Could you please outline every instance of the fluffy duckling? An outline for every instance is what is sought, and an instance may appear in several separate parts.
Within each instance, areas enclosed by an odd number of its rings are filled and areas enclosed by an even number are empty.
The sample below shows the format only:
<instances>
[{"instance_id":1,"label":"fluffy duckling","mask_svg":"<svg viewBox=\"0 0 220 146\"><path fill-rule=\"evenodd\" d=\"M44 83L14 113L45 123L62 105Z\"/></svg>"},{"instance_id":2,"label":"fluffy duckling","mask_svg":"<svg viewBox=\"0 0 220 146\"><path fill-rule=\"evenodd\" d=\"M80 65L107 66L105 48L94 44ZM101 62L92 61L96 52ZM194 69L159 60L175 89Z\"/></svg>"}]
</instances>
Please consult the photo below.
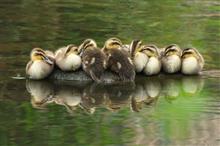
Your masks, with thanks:
<instances>
[{"instance_id":1,"label":"fluffy duckling","mask_svg":"<svg viewBox=\"0 0 220 146\"><path fill-rule=\"evenodd\" d=\"M162 67L164 72L169 73L175 73L179 71L180 71L181 67L181 58L182 50L177 45L173 44L174 45L171 45L165 48L163 53L162 62Z\"/></svg>"},{"instance_id":2,"label":"fluffy duckling","mask_svg":"<svg viewBox=\"0 0 220 146\"><path fill-rule=\"evenodd\" d=\"M141 52L143 52L148 58L148 60L144 68L144 73L147 75L155 75L159 73L161 69L161 62L160 55L158 51L158 48L154 45L147 45L149 46L145 45L147 46L143 46L140 51Z\"/></svg>"},{"instance_id":3,"label":"fluffy duckling","mask_svg":"<svg viewBox=\"0 0 220 146\"><path fill-rule=\"evenodd\" d=\"M203 68L204 64L204 60L202 56L197 50L198 49L192 48L187 48L183 50L182 57L181 56L182 61L182 65L181 72L184 74L188 75L199 74L199 73Z\"/></svg>"},{"instance_id":4,"label":"fluffy duckling","mask_svg":"<svg viewBox=\"0 0 220 146\"><path fill-rule=\"evenodd\" d=\"M140 51L142 44L143 43L139 40L133 40L130 45L130 50L129 48L131 55L131 57L133 61L133 63L135 67L136 72L142 72L145 66L148 61L148 56L144 53Z\"/></svg>"},{"instance_id":5,"label":"fluffy duckling","mask_svg":"<svg viewBox=\"0 0 220 146\"><path fill-rule=\"evenodd\" d=\"M55 52L55 58L56 64L61 70L66 71L74 71L80 68L81 66L81 58L78 54L78 47L74 45L70 44L72 45L69 45L65 47L63 47L59 49Z\"/></svg>"},{"instance_id":6,"label":"fluffy duckling","mask_svg":"<svg viewBox=\"0 0 220 146\"><path fill-rule=\"evenodd\" d=\"M31 59L26 66L26 73L29 77L29 78L38 80L39 79L43 79L47 77L53 70L54 66L54 61L51 57L47 55L43 49L39 48L34 48L31 52L30 57Z\"/></svg>"},{"instance_id":7,"label":"fluffy duckling","mask_svg":"<svg viewBox=\"0 0 220 146\"><path fill-rule=\"evenodd\" d=\"M101 76L104 72L106 68L106 57L104 53L98 48L96 43L94 40L90 39L86 39L79 47L78 50L82 59L82 63L83 69L93 80L97 82L101 82Z\"/></svg>"},{"instance_id":8,"label":"fluffy duckling","mask_svg":"<svg viewBox=\"0 0 220 146\"><path fill-rule=\"evenodd\" d=\"M113 72L117 73L122 81L133 81L135 78L135 69L129 53L122 49L121 50L122 44L122 42L117 38L109 38L105 43L104 48L103 46L103 51L104 51L107 57L108 62L108 66Z\"/></svg>"}]
</instances>

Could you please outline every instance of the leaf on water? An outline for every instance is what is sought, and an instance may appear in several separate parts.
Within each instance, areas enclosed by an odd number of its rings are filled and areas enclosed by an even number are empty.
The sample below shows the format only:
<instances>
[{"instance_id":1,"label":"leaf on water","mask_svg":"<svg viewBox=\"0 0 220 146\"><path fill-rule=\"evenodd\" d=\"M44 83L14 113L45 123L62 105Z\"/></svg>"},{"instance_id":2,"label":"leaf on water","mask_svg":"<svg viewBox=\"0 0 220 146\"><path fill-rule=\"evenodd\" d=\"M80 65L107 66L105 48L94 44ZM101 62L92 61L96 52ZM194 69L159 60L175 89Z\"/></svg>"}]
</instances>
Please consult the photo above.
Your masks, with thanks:
<instances>
[{"instance_id":1,"label":"leaf on water","mask_svg":"<svg viewBox=\"0 0 220 146\"><path fill-rule=\"evenodd\" d=\"M150 27L154 27L160 24L160 22L155 22L148 25Z\"/></svg>"},{"instance_id":2,"label":"leaf on water","mask_svg":"<svg viewBox=\"0 0 220 146\"><path fill-rule=\"evenodd\" d=\"M26 79L26 77L24 77L19 74L17 74L17 75L10 78L18 80Z\"/></svg>"}]
</instances>

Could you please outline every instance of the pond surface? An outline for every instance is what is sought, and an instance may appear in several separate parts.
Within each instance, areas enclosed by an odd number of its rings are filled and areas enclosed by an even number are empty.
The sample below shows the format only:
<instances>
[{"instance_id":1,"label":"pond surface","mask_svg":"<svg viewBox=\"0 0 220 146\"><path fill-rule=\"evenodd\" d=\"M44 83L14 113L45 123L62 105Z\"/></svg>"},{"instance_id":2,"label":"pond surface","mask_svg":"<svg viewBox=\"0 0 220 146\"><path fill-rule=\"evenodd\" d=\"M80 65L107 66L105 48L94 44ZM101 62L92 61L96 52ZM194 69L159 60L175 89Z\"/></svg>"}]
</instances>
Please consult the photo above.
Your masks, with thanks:
<instances>
[{"instance_id":1,"label":"pond surface","mask_svg":"<svg viewBox=\"0 0 220 146\"><path fill-rule=\"evenodd\" d=\"M195 76L191 77L185 77L178 75L148 77L138 76L134 84L100 85L91 83L17 80L10 78L18 75L25 76L24 67L29 59L29 52L34 47L40 47L56 51L58 47L72 43L78 44L86 38L94 38L100 47L107 38L114 36L121 38L124 43L129 43L132 39L140 38L147 43L153 43L160 47L174 43L179 44L182 48L194 46L203 54L206 62L205 70L220 69L220 2L216 0L207 0L153 1L131 1L124 0L103 2L95 0L81 2L74 0L24 0L0 0L0 7L0 135L0 145L30 145L49 145L53 146L64 145L96 146L100 145L117 146L126 145L130 146L149 145L154 146L165 145L169 146L184 145L188 146L203 145L220 146L220 78L202 77Z\"/></svg>"}]
</instances>

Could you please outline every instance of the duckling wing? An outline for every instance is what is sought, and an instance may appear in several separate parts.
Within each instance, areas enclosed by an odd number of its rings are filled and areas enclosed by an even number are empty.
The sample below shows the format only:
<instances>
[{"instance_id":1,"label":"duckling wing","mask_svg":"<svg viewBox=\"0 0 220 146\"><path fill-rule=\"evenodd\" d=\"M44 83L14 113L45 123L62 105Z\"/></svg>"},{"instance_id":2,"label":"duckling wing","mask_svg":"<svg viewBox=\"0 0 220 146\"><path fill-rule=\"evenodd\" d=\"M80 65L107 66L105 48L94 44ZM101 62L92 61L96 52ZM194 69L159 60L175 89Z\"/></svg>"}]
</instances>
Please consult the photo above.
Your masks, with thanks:
<instances>
[{"instance_id":1,"label":"duckling wing","mask_svg":"<svg viewBox=\"0 0 220 146\"><path fill-rule=\"evenodd\" d=\"M28 74L30 68L33 63L33 61L29 61L26 66L26 74Z\"/></svg>"},{"instance_id":2,"label":"duckling wing","mask_svg":"<svg viewBox=\"0 0 220 146\"><path fill-rule=\"evenodd\" d=\"M91 50L86 50L83 55L82 57L83 63L83 67L84 71L88 73L91 77L94 80L98 82L100 82L101 75L102 75L105 69L105 66L104 65L106 61L105 62L105 58L104 53L101 52L101 50L95 49Z\"/></svg>"},{"instance_id":3,"label":"duckling wing","mask_svg":"<svg viewBox=\"0 0 220 146\"><path fill-rule=\"evenodd\" d=\"M120 78L123 80L134 80L135 76L135 70L130 57L127 53L127 52L122 51L118 50L115 50L111 52L111 56L109 58L108 63L110 66L111 70L119 74Z\"/></svg>"},{"instance_id":4,"label":"duckling wing","mask_svg":"<svg viewBox=\"0 0 220 146\"><path fill-rule=\"evenodd\" d=\"M194 49L197 54L199 58L198 57L199 61L199 65L200 63L201 68L203 68L205 62L203 57L200 53L195 47Z\"/></svg>"}]
</instances>

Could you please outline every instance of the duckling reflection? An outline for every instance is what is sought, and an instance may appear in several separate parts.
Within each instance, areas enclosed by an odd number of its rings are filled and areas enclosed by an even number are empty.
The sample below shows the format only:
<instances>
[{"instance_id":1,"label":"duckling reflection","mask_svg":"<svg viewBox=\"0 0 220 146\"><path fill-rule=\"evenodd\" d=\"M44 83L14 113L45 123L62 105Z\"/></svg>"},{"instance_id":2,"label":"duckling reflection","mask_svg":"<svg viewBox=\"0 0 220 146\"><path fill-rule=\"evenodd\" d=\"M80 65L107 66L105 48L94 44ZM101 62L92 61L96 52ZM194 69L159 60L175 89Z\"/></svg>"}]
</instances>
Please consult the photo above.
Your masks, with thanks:
<instances>
[{"instance_id":1,"label":"duckling reflection","mask_svg":"<svg viewBox=\"0 0 220 146\"><path fill-rule=\"evenodd\" d=\"M101 106L105 104L106 94L105 86L100 84L94 83L93 83L89 85L83 90L82 99L80 106L83 109L88 113L93 114L95 112L96 108L96 107Z\"/></svg>"},{"instance_id":2,"label":"duckling reflection","mask_svg":"<svg viewBox=\"0 0 220 146\"><path fill-rule=\"evenodd\" d=\"M161 86L160 79L155 77L154 78L148 79L145 81L145 92L146 90L148 97L146 101L145 99L145 104L150 105L156 102L160 95L161 91Z\"/></svg>"},{"instance_id":3,"label":"duckling reflection","mask_svg":"<svg viewBox=\"0 0 220 146\"><path fill-rule=\"evenodd\" d=\"M74 88L71 86L61 86L59 87L58 87L56 91L54 101L56 104L65 106L67 110L69 113L73 113L73 112L76 108L81 102L81 94L79 90L80 89Z\"/></svg>"},{"instance_id":4,"label":"duckling reflection","mask_svg":"<svg viewBox=\"0 0 220 146\"><path fill-rule=\"evenodd\" d=\"M132 97L132 95L135 90L135 84L133 83L123 83L125 84L108 85L106 88L108 92L107 94L106 107L107 109L113 112L115 112L121 109L121 107L129 105L130 101Z\"/></svg>"},{"instance_id":5,"label":"duckling reflection","mask_svg":"<svg viewBox=\"0 0 220 146\"><path fill-rule=\"evenodd\" d=\"M130 107L132 111L139 112L142 108L144 104L148 106L156 103L156 102L160 95L161 89L161 85L159 81L159 79L154 78L150 80L149 80L145 78L145 81L141 84L142 83L137 84L132 98Z\"/></svg>"},{"instance_id":6,"label":"duckling reflection","mask_svg":"<svg viewBox=\"0 0 220 146\"><path fill-rule=\"evenodd\" d=\"M144 86L141 84L137 84L134 91L132 95L130 108L131 108L132 111L138 112L142 109L143 103L148 98L147 91L145 91Z\"/></svg>"},{"instance_id":7,"label":"duckling reflection","mask_svg":"<svg viewBox=\"0 0 220 146\"><path fill-rule=\"evenodd\" d=\"M180 79L176 78L170 78L172 77L164 79L163 80L163 91L165 99L169 102L171 102L177 98L179 96L180 92Z\"/></svg>"},{"instance_id":8,"label":"duckling reflection","mask_svg":"<svg viewBox=\"0 0 220 146\"><path fill-rule=\"evenodd\" d=\"M198 76L189 77L187 76L168 76L154 77L148 78L144 77L138 77L136 81L136 85L133 83L113 84L109 84L85 83L77 83L55 82L43 81L27 80L26 85L27 90L31 95L31 103L34 108L39 108L41 109L45 107L49 104L54 103L65 107L69 113L73 113L80 108L89 114L93 114L99 107L108 109L109 111L116 112L125 107L130 106L131 110L137 112L141 111L142 108L147 107L153 108L156 104L160 96L164 96L166 100L170 102L180 96L180 92L186 95L194 95L198 93L202 90L204 84L204 80Z\"/></svg>"},{"instance_id":9,"label":"duckling reflection","mask_svg":"<svg viewBox=\"0 0 220 146\"><path fill-rule=\"evenodd\" d=\"M186 76L182 78L182 88L185 93L189 95L193 95L200 92L203 88L204 84L204 79L198 76Z\"/></svg>"},{"instance_id":10,"label":"duckling reflection","mask_svg":"<svg viewBox=\"0 0 220 146\"><path fill-rule=\"evenodd\" d=\"M44 81L27 80L26 83L26 87L27 91L31 94L31 103L34 108L43 109L44 109L46 105L51 104L49 103L53 102L54 92L53 86L50 82Z\"/></svg>"},{"instance_id":11,"label":"duckling reflection","mask_svg":"<svg viewBox=\"0 0 220 146\"><path fill-rule=\"evenodd\" d=\"M87 87L83 92L81 107L89 113L94 113L97 106L98 107L104 107L111 111L118 111L121 107L121 106L126 104L126 105L130 102L129 97L131 97L132 91L134 89L134 85L133 83L127 84L110 84L104 85L93 83L93 84Z\"/></svg>"}]
</instances>

